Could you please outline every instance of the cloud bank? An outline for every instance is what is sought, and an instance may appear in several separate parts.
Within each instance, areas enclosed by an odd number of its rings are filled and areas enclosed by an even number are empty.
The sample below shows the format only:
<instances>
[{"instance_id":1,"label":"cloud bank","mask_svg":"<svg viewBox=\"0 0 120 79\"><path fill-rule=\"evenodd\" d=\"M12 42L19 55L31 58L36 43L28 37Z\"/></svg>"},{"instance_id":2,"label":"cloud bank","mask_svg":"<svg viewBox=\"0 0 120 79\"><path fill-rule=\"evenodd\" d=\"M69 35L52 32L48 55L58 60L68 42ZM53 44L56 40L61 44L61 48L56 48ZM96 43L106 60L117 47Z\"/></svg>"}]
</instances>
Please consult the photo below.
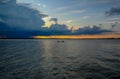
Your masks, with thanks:
<instances>
[{"instance_id":1,"label":"cloud bank","mask_svg":"<svg viewBox=\"0 0 120 79\"><path fill-rule=\"evenodd\" d=\"M111 30L101 29L100 26L94 25L93 26L93 27L88 26L81 28L80 28L73 33L77 35L78 34L98 34L106 32L111 32Z\"/></svg>"},{"instance_id":2,"label":"cloud bank","mask_svg":"<svg viewBox=\"0 0 120 79\"><path fill-rule=\"evenodd\" d=\"M34 9L32 9L22 5L18 5L16 2L16 0L8 0L2 1L4 0L0 1L0 18L7 24L14 27L18 27L20 28L33 30L34 28L34 30L39 29L44 25L44 20L43 22L42 18L48 15L43 14L40 12Z\"/></svg>"},{"instance_id":3,"label":"cloud bank","mask_svg":"<svg viewBox=\"0 0 120 79\"><path fill-rule=\"evenodd\" d=\"M16 0L0 0L0 37L17 38L28 38L33 36L46 35L46 36L49 35L72 35L89 34L97 34L107 32L111 32L111 30L108 30L102 29L98 26L94 25L96 26L90 27L91 26L80 28L78 29L73 31L71 27L71 29L68 29L67 25L63 24L58 24L58 19L56 18L50 18L49 22L50 21L54 21L55 23L56 24L52 24L49 28L47 27L42 27L45 25L45 21L42 19L49 16L45 14L44 14L41 12L35 9L25 6L21 5L16 3Z\"/></svg>"}]
</instances>

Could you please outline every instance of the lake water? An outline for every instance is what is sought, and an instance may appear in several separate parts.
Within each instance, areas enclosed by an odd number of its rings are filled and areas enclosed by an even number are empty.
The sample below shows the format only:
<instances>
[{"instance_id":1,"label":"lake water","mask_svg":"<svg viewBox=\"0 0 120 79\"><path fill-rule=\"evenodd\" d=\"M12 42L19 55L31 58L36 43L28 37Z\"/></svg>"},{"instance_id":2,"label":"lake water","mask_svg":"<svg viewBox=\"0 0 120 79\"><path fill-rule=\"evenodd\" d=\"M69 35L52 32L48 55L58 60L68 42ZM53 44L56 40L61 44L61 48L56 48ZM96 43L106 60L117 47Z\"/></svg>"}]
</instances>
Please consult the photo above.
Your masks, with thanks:
<instances>
[{"instance_id":1,"label":"lake water","mask_svg":"<svg viewBox=\"0 0 120 79\"><path fill-rule=\"evenodd\" d=\"M64 40L64 42L58 42L57 43L58 39L41 39L43 40L35 39L0 39L0 79L120 79L120 40Z\"/></svg>"}]
</instances>

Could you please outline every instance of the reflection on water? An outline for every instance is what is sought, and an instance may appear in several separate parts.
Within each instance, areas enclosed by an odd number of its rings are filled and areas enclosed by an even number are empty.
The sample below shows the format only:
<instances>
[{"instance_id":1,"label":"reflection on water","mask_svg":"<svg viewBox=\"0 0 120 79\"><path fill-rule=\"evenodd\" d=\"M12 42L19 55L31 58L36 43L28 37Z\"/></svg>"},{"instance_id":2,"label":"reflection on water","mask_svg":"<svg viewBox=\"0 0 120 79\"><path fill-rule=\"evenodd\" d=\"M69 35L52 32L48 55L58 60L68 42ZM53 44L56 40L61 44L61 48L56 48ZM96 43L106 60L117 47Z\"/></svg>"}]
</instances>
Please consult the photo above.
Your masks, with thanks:
<instances>
[{"instance_id":1,"label":"reflection on water","mask_svg":"<svg viewBox=\"0 0 120 79\"><path fill-rule=\"evenodd\" d=\"M120 79L120 40L64 40L64 44L63 42L58 43L57 40L53 39L38 40L34 39L25 39L27 40L21 39L11 39L5 40L1 39L0 42L0 79Z\"/></svg>"}]
</instances>

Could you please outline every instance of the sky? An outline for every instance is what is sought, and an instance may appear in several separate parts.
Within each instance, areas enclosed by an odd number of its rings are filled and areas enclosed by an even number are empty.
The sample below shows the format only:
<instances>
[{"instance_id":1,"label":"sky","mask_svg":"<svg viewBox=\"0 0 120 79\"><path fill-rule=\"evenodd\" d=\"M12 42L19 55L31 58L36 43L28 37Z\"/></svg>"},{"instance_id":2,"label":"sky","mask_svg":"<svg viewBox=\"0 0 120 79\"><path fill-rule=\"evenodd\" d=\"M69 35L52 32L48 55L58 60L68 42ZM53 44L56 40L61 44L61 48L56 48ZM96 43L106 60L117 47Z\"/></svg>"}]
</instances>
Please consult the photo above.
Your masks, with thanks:
<instances>
[{"instance_id":1,"label":"sky","mask_svg":"<svg viewBox=\"0 0 120 79\"><path fill-rule=\"evenodd\" d=\"M0 37L23 37L36 36L43 35L41 36L56 35L72 35L91 34L97 34L114 32L115 33L120 33L120 0L1 0L0 3Z\"/></svg>"},{"instance_id":2,"label":"sky","mask_svg":"<svg viewBox=\"0 0 120 79\"><path fill-rule=\"evenodd\" d=\"M107 17L104 15L106 11L113 7L120 7L120 0L17 0L19 4L20 3L30 3L31 5L31 7L35 8L43 12L44 13L48 14L51 17L55 17L59 19L59 23L66 23L73 26L77 26L81 27L91 25L100 24L101 24L101 23L106 25L104 26L109 26L105 28L109 28L110 27L107 23L112 21L109 21L109 20L118 18L118 16L111 17Z\"/></svg>"}]
</instances>

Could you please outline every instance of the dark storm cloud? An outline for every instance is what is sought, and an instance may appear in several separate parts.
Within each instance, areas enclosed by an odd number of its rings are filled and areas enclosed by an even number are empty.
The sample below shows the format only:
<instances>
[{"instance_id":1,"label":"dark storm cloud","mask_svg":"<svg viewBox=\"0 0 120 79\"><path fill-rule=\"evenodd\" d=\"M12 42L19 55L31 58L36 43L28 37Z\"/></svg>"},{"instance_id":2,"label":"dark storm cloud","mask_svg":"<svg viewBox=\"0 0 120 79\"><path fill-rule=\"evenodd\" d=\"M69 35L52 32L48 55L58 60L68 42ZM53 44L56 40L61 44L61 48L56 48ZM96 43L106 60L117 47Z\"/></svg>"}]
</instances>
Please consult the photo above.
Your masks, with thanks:
<instances>
[{"instance_id":1,"label":"dark storm cloud","mask_svg":"<svg viewBox=\"0 0 120 79\"><path fill-rule=\"evenodd\" d=\"M55 23L56 25L58 20L57 19L57 18L51 18L50 21L54 21Z\"/></svg>"},{"instance_id":2,"label":"dark storm cloud","mask_svg":"<svg viewBox=\"0 0 120 79\"><path fill-rule=\"evenodd\" d=\"M72 34L72 31L68 29L66 25L64 24L52 24L49 29L49 31L50 33L48 34L53 35L65 35Z\"/></svg>"},{"instance_id":3,"label":"dark storm cloud","mask_svg":"<svg viewBox=\"0 0 120 79\"><path fill-rule=\"evenodd\" d=\"M62 24L53 24L53 26L52 24L48 30L49 34L52 35L75 35L88 34L99 34L107 32L113 32L111 30L103 29L102 30L100 26L101 24L99 26L95 25L92 27L88 26L86 27L80 28L74 31L68 29L66 25Z\"/></svg>"},{"instance_id":4,"label":"dark storm cloud","mask_svg":"<svg viewBox=\"0 0 120 79\"><path fill-rule=\"evenodd\" d=\"M80 28L73 33L78 35L79 34L98 34L106 32L113 32L111 30L101 29L100 26L93 25L95 26L91 27L89 26L81 28Z\"/></svg>"},{"instance_id":5,"label":"dark storm cloud","mask_svg":"<svg viewBox=\"0 0 120 79\"><path fill-rule=\"evenodd\" d=\"M43 14L40 12L34 9L30 8L26 6L20 5L16 3L16 0L0 0L0 37L4 37L2 36L13 38L23 38L32 37L30 36L45 34L44 31L44 30L48 30L47 29L42 27L43 26L45 22L42 19L42 18L48 16L44 14Z\"/></svg>"},{"instance_id":6,"label":"dark storm cloud","mask_svg":"<svg viewBox=\"0 0 120 79\"><path fill-rule=\"evenodd\" d=\"M105 12L105 13L107 16L120 15L120 7L112 7L111 9Z\"/></svg>"},{"instance_id":7,"label":"dark storm cloud","mask_svg":"<svg viewBox=\"0 0 120 79\"><path fill-rule=\"evenodd\" d=\"M66 25L64 24L52 24L49 29L55 31L53 30L59 31L63 31L68 30Z\"/></svg>"},{"instance_id":8,"label":"dark storm cloud","mask_svg":"<svg viewBox=\"0 0 120 79\"><path fill-rule=\"evenodd\" d=\"M58 24L57 21L58 21L57 18L51 18L50 21L54 21L55 23L56 24L52 24L49 28L45 27L41 27L46 23L41 19L43 18L47 16L48 15L43 14L39 11L22 5L16 4L16 0L0 0L0 37L17 38L28 38L33 36L44 35L72 35L89 34L95 34L107 32L110 32L110 30L101 29L101 28L97 26L93 26L92 28L88 26L88 27L79 28L79 29L74 31L74 32L66 27L68 26L64 24Z\"/></svg>"},{"instance_id":9,"label":"dark storm cloud","mask_svg":"<svg viewBox=\"0 0 120 79\"><path fill-rule=\"evenodd\" d=\"M0 23L0 26L4 26L2 27L0 27L0 29L3 29L1 30L0 31L0 36L5 36L9 38L28 38L33 36L46 35L44 36L55 35L73 35L88 34L98 34L108 32L113 32L110 30L101 29L101 28L97 26L89 27L90 26L86 27L80 28L79 29L74 31L74 32L71 30L67 29L67 26L63 24L64 25L59 24L55 24L51 25L51 27L50 28L44 27L41 28L41 30L24 30L20 28L9 28L11 27L6 24L2 23Z\"/></svg>"},{"instance_id":10,"label":"dark storm cloud","mask_svg":"<svg viewBox=\"0 0 120 79\"><path fill-rule=\"evenodd\" d=\"M36 30L28 30L16 27L13 27L7 24L0 22L0 37L14 38L29 38L33 36L44 35L50 35L50 33L48 29L49 28L43 27L39 30L40 29ZM12 28L11 29L11 27L12 27Z\"/></svg>"},{"instance_id":11,"label":"dark storm cloud","mask_svg":"<svg viewBox=\"0 0 120 79\"><path fill-rule=\"evenodd\" d=\"M43 26L44 24L44 20L43 22L42 18L48 15L43 14L40 12L34 9L29 8L29 7L17 4L16 5L16 0L1 0L0 3L0 17L6 24L11 26L14 27L18 27L20 28L34 30L32 29L36 30L34 29L40 29L42 25Z\"/></svg>"}]
</instances>

